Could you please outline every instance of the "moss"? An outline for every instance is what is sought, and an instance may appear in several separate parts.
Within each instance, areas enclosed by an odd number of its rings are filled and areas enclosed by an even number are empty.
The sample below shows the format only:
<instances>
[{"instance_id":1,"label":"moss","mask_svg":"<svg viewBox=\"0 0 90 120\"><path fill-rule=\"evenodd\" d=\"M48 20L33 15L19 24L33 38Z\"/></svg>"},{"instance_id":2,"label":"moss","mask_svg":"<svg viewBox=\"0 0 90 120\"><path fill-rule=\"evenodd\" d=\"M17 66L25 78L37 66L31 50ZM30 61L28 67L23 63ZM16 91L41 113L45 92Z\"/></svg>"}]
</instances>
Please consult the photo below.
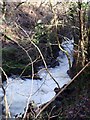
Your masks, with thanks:
<instances>
[{"instance_id":1,"label":"moss","mask_svg":"<svg viewBox=\"0 0 90 120\"><path fill-rule=\"evenodd\" d=\"M29 65L26 69L24 68L27 66L24 64L19 63L12 61L8 62L5 62L2 66L7 75L10 76L11 74L20 75L24 69L25 69L25 72L22 74L27 75L31 74L31 71L32 67L30 66Z\"/></svg>"},{"instance_id":2,"label":"moss","mask_svg":"<svg viewBox=\"0 0 90 120\"><path fill-rule=\"evenodd\" d=\"M32 67L30 66L26 67L29 62L30 62L26 56L24 54L21 50L14 46L9 46L11 47L3 48L2 51L2 65L3 69L9 77L10 76L12 75L10 74L20 75L25 68L25 70L23 74L23 75L27 76L25 75L30 75L31 73ZM22 52L22 54L20 53ZM3 77L2 78L3 80Z\"/></svg>"},{"instance_id":3,"label":"moss","mask_svg":"<svg viewBox=\"0 0 90 120\"><path fill-rule=\"evenodd\" d=\"M9 47L7 48L3 48L2 51L2 57L3 61L6 61L12 59L10 60L15 60L16 54L18 50L16 50L18 49L13 47Z\"/></svg>"},{"instance_id":4,"label":"moss","mask_svg":"<svg viewBox=\"0 0 90 120\"><path fill-rule=\"evenodd\" d=\"M8 61L14 61L19 62L19 61L23 63L28 63L30 61L25 52L20 48L18 46L12 45L13 46L4 47L2 50L2 58L3 62Z\"/></svg>"}]
</instances>

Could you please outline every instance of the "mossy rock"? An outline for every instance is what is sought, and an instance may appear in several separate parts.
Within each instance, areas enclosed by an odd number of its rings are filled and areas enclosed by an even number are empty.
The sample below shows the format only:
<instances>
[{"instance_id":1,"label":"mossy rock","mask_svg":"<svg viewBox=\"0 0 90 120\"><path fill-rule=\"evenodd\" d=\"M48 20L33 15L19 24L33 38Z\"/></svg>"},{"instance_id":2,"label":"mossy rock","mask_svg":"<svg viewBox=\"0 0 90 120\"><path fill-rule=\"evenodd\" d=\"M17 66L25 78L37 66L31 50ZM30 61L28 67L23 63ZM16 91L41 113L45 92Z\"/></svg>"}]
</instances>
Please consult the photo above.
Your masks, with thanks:
<instances>
[{"instance_id":1,"label":"mossy rock","mask_svg":"<svg viewBox=\"0 0 90 120\"><path fill-rule=\"evenodd\" d=\"M7 48L3 48L2 51L2 60L5 61L14 60L14 62L16 58L17 48L11 47Z\"/></svg>"},{"instance_id":2,"label":"mossy rock","mask_svg":"<svg viewBox=\"0 0 90 120\"><path fill-rule=\"evenodd\" d=\"M23 74L21 75L28 76L26 75L31 75L32 73L32 66L27 66L27 68L25 64L23 64L15 62L11 61L13 62L9 61L11 62L7 62L2 65L3 69L8 76L11 76L12 74L17 75L19 75L23 72ZM23 71L24 70L24 73ZM3 78L2 77L2 79L3 79Z\"/></svg>"},{"instance_id":3,"label":"mossy rock","mask_svg":"<svg viewBox=\"0 0 90 120\"><path fill-rule=\"evenodd\" d=\"M25 54L23 50L22 50L16 46L9 46L11 47L6 47L2 49L2 58L3 62L8 61L13 61L20 62L18 61L22 62L27 63L30 61L26 54Z\"/></svg>"},{"instance_id":4,"label":"mossy rock","mask_svg":"<svg viewBox=\"0 0 90 120\"><path fill-rule=\"evenodd\" d=\"M30 63L30 61L23 51L20 49L18 49L18 47L11 46L9 47L4 47L2 50L2 65L3 69L9 77L10 76L13 74L16 75L20 75L24 69L25 69L24 73L21 75L30 75L32 70L31 64L30 66L27 66L28 63ZM6 79L5 78L2 74L2 80Z\"/></svg>"}]
</instances>

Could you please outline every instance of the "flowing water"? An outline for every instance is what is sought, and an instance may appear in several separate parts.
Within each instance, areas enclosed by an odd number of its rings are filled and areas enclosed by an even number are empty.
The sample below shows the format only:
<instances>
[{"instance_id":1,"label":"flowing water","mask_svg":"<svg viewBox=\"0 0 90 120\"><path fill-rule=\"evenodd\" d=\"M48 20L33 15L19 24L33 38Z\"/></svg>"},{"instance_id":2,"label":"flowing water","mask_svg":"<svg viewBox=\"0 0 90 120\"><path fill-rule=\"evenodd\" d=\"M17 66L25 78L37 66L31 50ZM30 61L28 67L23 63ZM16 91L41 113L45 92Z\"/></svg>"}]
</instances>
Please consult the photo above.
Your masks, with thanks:
<instances>
[{"instance_id":1,"label":"flowing water","mask_svg":"<svg viewBox=\"0 0 90 120\"><path fill-rule=\"evenodd\" d=\"M11 113L13 117L17 114L23 113L27 103L29 96L30 98L30 100L34 100L34 101L37 105L38 106L42 104L47 102L53 98L55 94L54 92L54 88L57 87L56 83L54 81L47 72L48 71L42 70L38 72L39 75L42 80L35 80L27 79L23 80L20 78L14 78L10 77L9 80L9 84L7 85L6 92L8 103L9 104ZM59 57L57 57L58 61L59 61L60 65L55 67L56 68L49 68L49 70L52 75L56 80L59 84L61 88L62 87L66 84L71 80L67 73L68 68L69 70L68 60L65 54L61 52L59 52ZM67 50L70 56L72 62L73 44L73 40L69 40L62 43L63 47ZM2 89L0 89L0 97L3 96Z\"/></svg>"}]
</instances>

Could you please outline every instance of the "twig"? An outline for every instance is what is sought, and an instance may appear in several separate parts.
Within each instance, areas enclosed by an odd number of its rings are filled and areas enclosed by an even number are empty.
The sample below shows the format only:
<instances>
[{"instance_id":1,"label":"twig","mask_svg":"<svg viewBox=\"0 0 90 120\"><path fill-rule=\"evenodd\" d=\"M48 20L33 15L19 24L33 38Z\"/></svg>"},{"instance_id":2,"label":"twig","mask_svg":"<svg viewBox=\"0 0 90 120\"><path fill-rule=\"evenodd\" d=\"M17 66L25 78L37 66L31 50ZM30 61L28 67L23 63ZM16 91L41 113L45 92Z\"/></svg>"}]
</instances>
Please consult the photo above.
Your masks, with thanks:
<instances>
[{"instance_id":1,"label":"twig","mask_svg":"<svg viewBox=\"0 0 90 120\"><path fill-rule=\"evenodd\" d=\"M16 4L15 10L19 8L23 3L26 3L24 2L20 2L20 4L19 2L17 6Z\"/></svg>"},{"instance_id":2,"label":"twig","mask_svg":"<svg viewBox=\"0 0 90 120\"><path fill-rule=\"evenodd\" d=\"M26 117L26 115L28 108L29 103L32 95L33 87L33 83L34 71L33 63L32 59L29 54L25 49L25 48L20 45L20 44L16 42L17 43L19 47L23 49L23 52L24 50L30 60L32 65L32 78L31 91L30 95L27 102L26 109L24 115L23 119L24 118Z\"/></svg>"},{"instance_id":3,"label":"twig","mask_svg":"<svg viewBox=\"0 0 90 120\"><path fill-rule=\"evenodd\" d=\"M20 75L20 77L21 77L23 73L24 73L28 66L29 66L33 63L34 64L39 58L40 57L36 58L33 62L32 60L32 63L27 64L24 69Z\"/></svg>"},{"instance_id":4,"label":"twig","mask_svg":"<svg viewBox=\"0 0 90 120\"><path fill-rule=\"evenodd\" d=\"M56 106L53 106L48 116L48 120L50 120L51 116L51 114L53 110L55 107Z\"/></svg>"}]
</instances>

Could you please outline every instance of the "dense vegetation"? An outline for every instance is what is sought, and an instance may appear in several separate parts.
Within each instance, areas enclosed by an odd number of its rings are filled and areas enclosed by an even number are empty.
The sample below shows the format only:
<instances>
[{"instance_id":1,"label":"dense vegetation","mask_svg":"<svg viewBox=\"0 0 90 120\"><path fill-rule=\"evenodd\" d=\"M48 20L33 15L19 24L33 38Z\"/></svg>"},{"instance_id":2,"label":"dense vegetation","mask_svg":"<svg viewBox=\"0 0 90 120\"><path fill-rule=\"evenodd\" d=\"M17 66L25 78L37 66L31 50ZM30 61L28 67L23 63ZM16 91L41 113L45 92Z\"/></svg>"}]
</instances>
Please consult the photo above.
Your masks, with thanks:
<instances>
[{"instance_id":1,"label":"dense vegetation","mask_svg":"<svg viewBox=\"0 0 90 120\"><path fill-rule=\"evenodd\" d=\"M90 103L90 93L89 89L90 83L89 77L90 75L89 71L90 71L90 57L90 3L83 3L79 1L80 2L74 3L70 3L66 2L62 3L58 3L55 5L51 5L53 4L49 3L46 5L42 3L40 6L34 5L32 5L28 3L9 3L3 2L2 7L2 19L3 23L1 27L3 32L1 33L2 35L1 39L2 41L2 69L3 67L2 75L2 79L5 80L6 76L17 75L23 78L26 77L32 78L33 73L36 80L39 76L37 74L39 67L43 65L46 69L49 67L54 67L58 65L59 65L59 63L56 58L58 57L59 53L60 50L64 52L67 56L69 62L69 66L70 68L68 72L68 73L72 79L87 63L88 65L84 71L77 77L73 83L66 88L66 92L65 90L49 105L47 107L37 118L39 120L51 120L55 119L60 120L64 120L65 118L74 119L79 119L90 118L90 108L88 107ZM74 51L73 55L74 61L73 59L72 67L71 65L68 53L69 52L65 51L61 44L63 41L74 38ZM35 119L35 117L37 114L34 109L33 106L29 106L32 108L28 108L27 115L26 117L30 119L31 120ZM41 110L42 108L44 106L41 106Z\"/></svg>"}]
</instances>

